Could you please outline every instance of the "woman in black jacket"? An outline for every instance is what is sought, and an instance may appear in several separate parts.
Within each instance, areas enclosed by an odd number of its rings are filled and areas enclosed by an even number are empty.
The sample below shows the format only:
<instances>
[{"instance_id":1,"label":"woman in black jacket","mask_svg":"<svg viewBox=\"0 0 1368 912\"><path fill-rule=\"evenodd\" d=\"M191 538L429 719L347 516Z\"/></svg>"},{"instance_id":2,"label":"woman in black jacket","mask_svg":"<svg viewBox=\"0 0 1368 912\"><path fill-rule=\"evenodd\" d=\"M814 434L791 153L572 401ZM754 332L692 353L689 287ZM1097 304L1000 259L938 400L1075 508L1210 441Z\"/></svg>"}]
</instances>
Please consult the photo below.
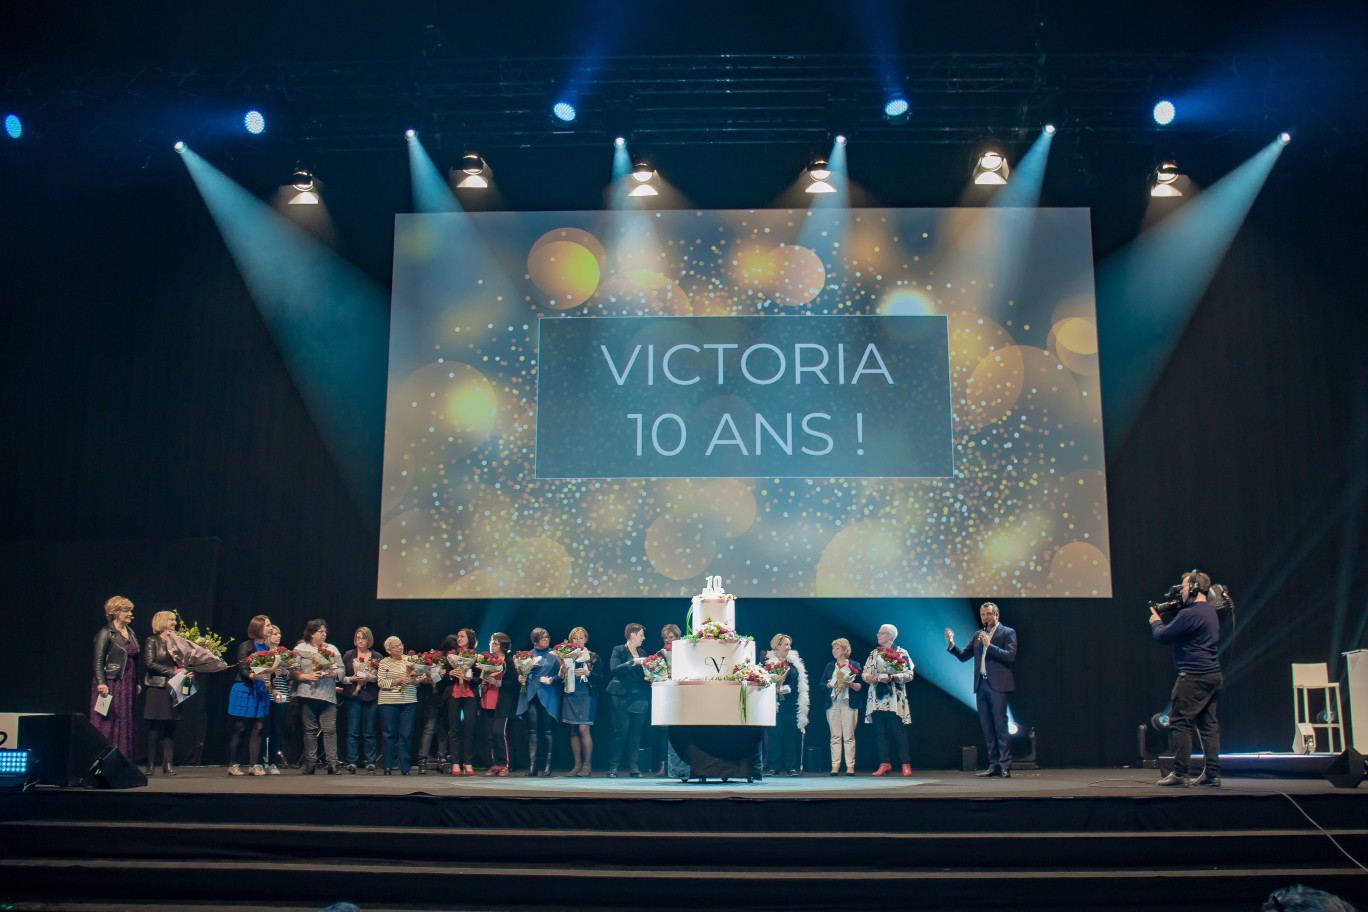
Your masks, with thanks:
<instances>
[{"instance_id":1,"label":"woman in black jacket","mask_svg":"<svg viewBox=\"0 0 1368 912\"><path fill-rule=\"evenodd\" d=\"M134 714L134 699L141 692L136 668L139 645L130 626L133 616L133 603L125 597L115 596L106 601L104 608L107 622L96 635L94 643L94 679L92 685L90 719L93 725L132 762L135 755L136 721ZM106 696L111 697L105 712L99 712L99 701Z\"/></svg>"},{"instance_id":2,"label":"woman in black jacket","mask_svg":"<svg viewBox=\"0 0 1368 912\"><path fill-rule=\"evenodd\" d=\"M146 689L143 717L147 724L147 775L153 775L160 750L163 773L168 776L178 775L172 765L176 727L180 717L180 707L168 683L178 670L167 645L167 634L175 632L177 625L176 615L169 611L159 611L152 618L152 634L145 639L143 648L144 660L143 684Z\"/></svg>"},{"instance_id":3,"label":"woman in black jacket","mask_svg":"<svg viewBox=\"0 0 1368 912\"><path fill-rule=\"evenodd\" d=\"M650 687L640 666L650 657L640 648L644 640L644 626L633 622L625 627L626 644L614 646L609 663L611 679L605 691L610 696L613 724L612 747L610 753L607 777L617 778L620 761L625 760L629 775L637 778L642 775L638 768L638 757L642 727L650 704Z\"/></svg>"}]
</instances>

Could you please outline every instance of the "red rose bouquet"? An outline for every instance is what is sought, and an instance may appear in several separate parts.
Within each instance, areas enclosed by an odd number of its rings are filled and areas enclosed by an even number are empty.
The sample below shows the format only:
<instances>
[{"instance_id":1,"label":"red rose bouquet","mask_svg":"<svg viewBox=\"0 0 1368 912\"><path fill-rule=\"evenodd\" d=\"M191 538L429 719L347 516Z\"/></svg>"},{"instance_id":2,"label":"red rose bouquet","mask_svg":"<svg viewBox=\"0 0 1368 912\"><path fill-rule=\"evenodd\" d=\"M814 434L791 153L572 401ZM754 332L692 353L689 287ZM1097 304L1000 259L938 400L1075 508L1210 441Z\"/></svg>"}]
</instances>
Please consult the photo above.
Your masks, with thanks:
<instances>
[{"instance_id":1,"label":"red rose bouquet","mask_svg":"<svg viewBox=\"0 0 1368 912\"><path fill-rule=\"evenodd\" d=\"M769 674L772 682L777 688L782 686L783 682L787 675L790 667L786 660L780 659L774 659L765 663L763 667L765 672ZM777 698L782 701L785 698L781 690Z\"/></svg>"},{"instance_id":2,"label":"red rose bouquet","mask_svg":"<svg viewBox=\"0 0 1368 912\"><path fill-rule=\"evenodd\" d=\"M576 662L588 662L590 657L587 649L580 645L567 641L559 644L552 648L552 652L560 661L562 666L561 675L563 679L566 693L575 693L577 677L574 673Z\"/></svg>"},{"instance_id":3,"label":"red rose bouquet","mask_svg":"<svg viewBox=\"0 0 1368 912\"><path fill-rule=\"evenodd\" d=\"M531 672L537 665L539 660L535 653L529 650L514 652L513 658L516 670L520 676L525 676ZM520 692L526 692L526 682L521 683Z\"/></svg>"},{"instance_id":4,"label":"red rose bouquet","mask_svg":"<svg viewBox=\"0 0 1368 912\"><path fill-rule=\"evenodd\" d=\"M892 675L904 673L907 669L907 665L899 651L889 647L880 647L876 652L877 657L885 673Z\"/></svg>"},{"instance_id":5,"label":"red rose bouquet","mask_svg":"<svg viewBox=\"0 0 1368 912\"><path fill-rule=\"evenodd\" d=\"M645 676L651 683L669 680L670 676L670 667L662 651L651 656L641 665Z\"/></svg>"},{"instance_id":6,"label":"red rose bouquet","mask_svg":"<svg viewBox=\"0 0 1368 912\"><path fill-rule=\"evenodd\" d=\"M475 664L486 680L499 678L505 671L505 660L502 654L490 651L477 653Z\"/></svg>"}]
</instances>

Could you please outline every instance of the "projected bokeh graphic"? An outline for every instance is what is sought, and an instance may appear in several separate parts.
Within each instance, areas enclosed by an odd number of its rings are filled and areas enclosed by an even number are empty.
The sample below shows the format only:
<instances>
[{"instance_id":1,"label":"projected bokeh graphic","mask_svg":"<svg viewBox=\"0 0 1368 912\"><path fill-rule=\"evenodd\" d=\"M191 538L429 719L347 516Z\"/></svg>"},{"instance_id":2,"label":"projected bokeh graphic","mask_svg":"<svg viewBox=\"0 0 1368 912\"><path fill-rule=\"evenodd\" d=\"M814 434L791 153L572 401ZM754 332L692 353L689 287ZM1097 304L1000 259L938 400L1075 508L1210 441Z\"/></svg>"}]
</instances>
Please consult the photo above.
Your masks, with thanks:
<instances>
[{"instance_id":1,"label":"projected bokeh graphic","mask_svg":"<svg viewBox=\"0 0 1368 912\"><path fill-rule=\"evenodd\" d=\"M429 213L397 216L378 586L381 598L679 597L696 591L703 576L721 574L733 590L754 597L1108 597L1111 587L1090 225L1086 209L958 209Z\"/></svg>"}]
</instances>

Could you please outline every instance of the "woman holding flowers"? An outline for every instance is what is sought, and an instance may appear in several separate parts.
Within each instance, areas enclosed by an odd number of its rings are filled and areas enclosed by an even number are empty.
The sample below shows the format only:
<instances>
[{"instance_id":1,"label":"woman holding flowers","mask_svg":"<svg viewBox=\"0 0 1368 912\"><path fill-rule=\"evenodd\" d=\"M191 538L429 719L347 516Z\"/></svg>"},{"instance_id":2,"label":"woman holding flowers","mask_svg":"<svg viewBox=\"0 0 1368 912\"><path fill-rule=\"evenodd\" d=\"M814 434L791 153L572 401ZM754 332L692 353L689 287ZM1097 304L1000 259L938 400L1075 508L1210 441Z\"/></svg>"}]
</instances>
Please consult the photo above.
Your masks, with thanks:
<instances>
[{"instance_id":1,"label":"woman holding flowers","mask_svg":"<svg viewBox=\"0 0 1368 912\"><path fill-rule=\"evenodd\" d=\"M308 621L300 642L293 648L301 664L292 674L296 682L296 696L300 700L304 750L302 774L312 775L315 771L319 738L321 731L327 771L330 775L339 773L336 732L337 702L337 684L342 676L342 656L336 647L326 642L328 630L325 620L319 618Z\"/></svg>"},{"instance_id":2,"label":"woman holding flowers","mask_svg":"<svg viewBox=\"0 0 1368 912\"><path fill-rule=\"evenodd\" d=\"M652 748L652 757L658 778L667 778L667 760L668 726L649 726L649 738ZM661 628L662 648L658 654L663 657L667 668L671 667L673 643L682 635L681 628L672 622Z\"/></svg>"},{"instance_id":3,"label":"woman holding flowers","mask_svg":"<svg viewBox=\"0 0 1368 912\"><path fill-rule=\"evenodd\" d=\"M152 775L157 763L158 754L161 754L164 775L171 776L177 775L172 765L175 732L180 716L180 710L169 685L170 679L176 675L177 668L167 646L167 634L175 631L177 623L175 612L161 611L154 614L152 621L152 635L146 638L143 646L144 670L143 682L147 693L144 704L143 717L147 724L147 775Z\"/></svg>"},{"instance_id":4,"label":"woman holding flowers","mask_svg":"<svg viewBox=\"0 0 1368 912\"><path fill-rule=\"evenodd\" d=\"M591 776L592 741L591 732L597 709L597 689L599 685L599 656L587 649L588 634L584 627L576 627L570 631L566 643L556 647L562 663L562 678L567 681L565 692L561 695L561 721L567 725L574 762L574 767L570 775L584 777ZM572 675L574 684L571 691L569 682Z\"/></svg>"},{"instance_id":5,"label":"woman holding flowers","mask_svg":"<svg viewBox=\"0 0 1368 912\"><path fill-rule=\"evenodd\" d=\"M409 665L404 656L404 645L398 637L392 636L385 641L386 658L378 664L378 699L382 736L382 761L385 775L391 775L397 762L401 775L409 775L412 738L417 699L417 688Z\"/></svg>"},{"instance_id":6,"label":"woman holding flowers","mask_svg":"<svg viewBox=\"0 0 1368 912\"><path fill-rule=\"evenodd\" d=\"M448 673L451 669L445 658L448 653L456 648L457 636L448 634L441 642L437 649L430 653L438 663L432 672L419 684L416 728L419 732L418 739L418 769L422 775L430 765L440 770L445 762L449 762L448 745L450 735L447 725L447 702L454 683Z\"/></svg>"},{"instance_id":7,"label":"woman holding flowers","mask_svg":"<svg viewBox=\"0 0 1368 912\"><path fill-rule=\"evenodd\" d=\"M561 692L559 678L560 662L551 650L549 632L540 626L529 634L535 663L519 673L526 678L521 688L518 711L529 729L529 776L550 776L554 747L553 736L555 723L559 718Z\"/></svg>"},{"instance_id":8,"label":"woman holding flowers","mask_svg":"<svg viewBox=\"0 0 1368 912\"><path fill-rule=\"evenodd\" d=\"M890 623L879 627L877 635L877 648L871 652L863 671L864 680L872 685L866 701L866 723L873 724L881 762L873 775L882 776L890 773L895 762L900 764L903 776L911 776L910 760L905 728L910 725L910 710L905 687L913 678L913 663L905 649L896 646L897 628Z\"/></svg>"},{"instance_id":9,"label":"woman holding flowers","mask_svg":"<svg viewBox=\"0 0 1368 912\"><path fill-rule=\"evenodd\" d=\"M280 771L276 759L284 760L284 720L291 694L292 672L289 663L280 663L274 668L266 682L268 690L269 709L264 728L264 735L259 763L269 775L279 775ZM267 645L270 650L281 650L282 631L280 627L272 624L267 628Z\"/></svg>"},{"instance_id":10,"label":"woman holding flowers","mask_svg":"<svg viewBox=\"0 0 1368 912\"><path fill-rule=\"evenodd\" d=\"M617 778L619 765L625 759L629 776L640 777L638 758L642 726L650 706L650 689L641 666L650 656L641 650L644 639L644 626L637 623L630 623L625 628L626 643L614 647L609 664L611 679L605 692L610 696L613 722L613 732L607 777Z\"/></svg>"},{"instance_id":11,"label":"woman holding flowers","mask_svg":"<svg viewBox=\"0 0 1368 912\"><path fill-rule=\"evenodd\" d=\"M448 740L447 750L451 775L474 775L473 765L475 749L475 738L479 707L474 659L477 648L477 636L473 629L463 628L453 637L448 637L449 645L444 641L442 651L449 653L450 674L446 678L451 682L446 697L447 736Z\"/></svg>"},{"instance_id":12,"label":"woman holding flowers","mask_svg":"<svg viewBox=\"0 0 1368 912\"><path fill-rule=\"evenodd\" d=\"M805 665L797 651L792 649L792 638L779 632L772 639L765 669L772 674L782 674L783 679L778 685L776 725L767 732L766 757L772 776L782 770L787 776L798 776L801 765L801 746L808 720L810 695Z\"/></svg>"},{"instance_id":13,"label":"woman holding flowers","mask_svg":"<svg viewBox=\"0 0 1368 912\"><path fill-rule=\"evenodd\" d=\"M130 759L135 756L136 722L134 715L134 699L141 692L136 669L139 646L130 625L133 617L133 603L125 597L115 596L106 601L104 608L106 622L94 639L94 678L92 686L90 720L96 728ZM106 696L111 698L104 712L99 712L99 702Z\"/></svg>"},{"instance_id":14,"label":"woman holding flowers","mask_svg":"<svg viewBox=\"0 0 1368 912\"><path fill-rule=\"evenodd\" d=\"M481 714L485 720L485 731L492 762L487 776L508 776L510 761L507 728L510 719L515 719L519 693L517 672L510 655L511 639L506 633L496 632L490 637L490 651L478 655L477 666L481 672Z\"/></svg>"},{"instance_id":15,"label":"woman holding flowers","mask_svg":"<svg viewBox=\"0 0 1368 912\"><path fill-rule=\"evenodd\" d=\"M361 626L354 632L353 645L343 656L343 683L342 698L346 713L347 742L346 767L348 772L354 774L359 763L364 762L367 773L374 774L377 753L376 736L376 725L378 710L377 669L382 656L373 649L374 637L369 627Z\"/></svg>"},{"instance_id":16,"label":"woman holding flowers","mask_svg":"<svg viewBox=\"0 0 1368 912\"><path fill-rule=\"evenodd\" d=\"M252 617L247 629L247 639L239 645L237 653L237 675L229 695L228 712L233 724L228 746L229 776L245 776L238 762L242 735L248 732L248 758L252 775L266 775L264 768L258 763L264 722L269 713L269 700L265 681L269 676L269 671L254 671L249 663L256 652L268 650L267 633L271 620L263 614Z\"/></svg>"},{"instance_id":17,"label":"woman holding flowers","mask_svg":"<svg viewBox=\"0 0 1368 912\"><path fill-rule=\"evenodd\" d=\"M847 639L839 638L832 641L832 661L828 663L823 673L822 680L829 693L829 704L826 714L830 736L831 764L831 776L839 775L843 750L847 775L853 775L855 763L855 725L858 718L858 706L851 703L851 691L859 692L863 686L860 679L861 669L858 663L850 660L851 645Z\"/></svg>"}]
</instances>

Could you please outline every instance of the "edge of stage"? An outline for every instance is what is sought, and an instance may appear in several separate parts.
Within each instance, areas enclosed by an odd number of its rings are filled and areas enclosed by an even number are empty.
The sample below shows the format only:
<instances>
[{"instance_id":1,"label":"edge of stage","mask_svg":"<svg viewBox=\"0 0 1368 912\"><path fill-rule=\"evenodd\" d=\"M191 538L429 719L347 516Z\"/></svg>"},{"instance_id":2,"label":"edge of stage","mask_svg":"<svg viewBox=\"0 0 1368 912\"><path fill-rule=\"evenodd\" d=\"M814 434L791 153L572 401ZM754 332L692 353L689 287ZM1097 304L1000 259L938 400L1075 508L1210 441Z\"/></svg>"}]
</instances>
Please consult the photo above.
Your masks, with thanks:
<instances>
[{"instance_id":1,"label":"edge of stage","mask_svg":"<svg viewBox=\"0 0 1368 912\"><path fill-rule=\"evenodd\" d=\"M1001 908L1004 888L1014 908L1091 908L1256 909L1272 889L1302 881L1361 902L1368 893L1368 874L1344 855L1368 858L1368 790L1338 790L1322 779L1226 779L1221 790L1156 788L1154 769L1020 770L1010 780L977 778L971 773L916 770L913 777L778 777L753 783L640 779L334 775L229 778L222 768L198 767L127 792L41 788L0 796L0 879L10 900L190 902L209 909L262 901L276 906L345 898L367 908L544 908L553 894L556 908L833 908Z\"/></svg>"}]
</instances>

